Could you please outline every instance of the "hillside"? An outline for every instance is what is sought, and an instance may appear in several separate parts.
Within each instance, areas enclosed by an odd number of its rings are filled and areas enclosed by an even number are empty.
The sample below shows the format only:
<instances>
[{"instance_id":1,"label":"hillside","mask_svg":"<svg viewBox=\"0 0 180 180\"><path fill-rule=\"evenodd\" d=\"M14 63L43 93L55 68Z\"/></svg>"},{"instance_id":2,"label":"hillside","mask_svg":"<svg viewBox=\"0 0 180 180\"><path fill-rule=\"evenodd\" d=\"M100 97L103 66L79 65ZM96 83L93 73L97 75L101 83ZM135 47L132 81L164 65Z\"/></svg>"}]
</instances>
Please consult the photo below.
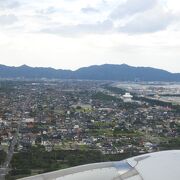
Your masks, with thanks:
<instances>
[{"instance_id":1,"label":"hillside","mask_svg":"<svg viewBox=\"0 0 180 180\"><path fill-rule=\"evenodd\" d=\"M137 80L142 81L180 81L180 73L171 73L165 70L148 67L135 67L124 64L119 65L109 64L105 64L103 65L95 65L81 68L75 71L58 69L58 70L51 68L34 67L30 67L25 65L17 67L6 66L4 65L0 65L0 78L27 78L32 79L36 78L59 79L74 79L95 80L108 80L129 81L133 81Z\"/></svg>"}]
</instances>

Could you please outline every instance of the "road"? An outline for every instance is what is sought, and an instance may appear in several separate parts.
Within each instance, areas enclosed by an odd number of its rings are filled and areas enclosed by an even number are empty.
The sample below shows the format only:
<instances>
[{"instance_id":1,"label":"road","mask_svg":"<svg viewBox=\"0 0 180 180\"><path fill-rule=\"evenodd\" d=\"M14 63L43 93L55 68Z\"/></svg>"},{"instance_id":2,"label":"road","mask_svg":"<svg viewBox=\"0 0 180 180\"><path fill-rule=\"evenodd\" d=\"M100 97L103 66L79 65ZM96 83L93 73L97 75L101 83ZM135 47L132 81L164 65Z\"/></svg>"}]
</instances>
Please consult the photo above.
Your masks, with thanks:
<instances>
[{"instance_id":1,"label":"road","mask_svg":"<svg viewBox=\"0 0 180 180\"><path fill-rule=\"evenodd\" d=\"M20 128L25 112L26 106L27 108L27 102L28 104L31 97L29 96L27 96L27 98L25 102L23 103L22 108L22 113L21 118L19 118L17 129L15 135L13 137L11 142L10 143L6 158L5 162L4 163L0 169L0 180L5 180L5 176L8 174L9 170L9 166L12 159L14 153L15 145L17 144L18 140L19 132Z\"/></svg>"},{"instance_id":2,"label":"road","mask_svg":"<svg viewBox=\"0 0 180 180\"><path fill-rule=\"evenodd\" d=\"M19 131L20 127L21 121L19 121L18 126L16 133L13 137L8 150L5 162L4 163L2 166L2 168L0 168L0 180L5 180L5 176L8 174L9 170L9 166L13 156L14 152L15 145L17 144L18 140Z\"/></svg>"}]
</instances>

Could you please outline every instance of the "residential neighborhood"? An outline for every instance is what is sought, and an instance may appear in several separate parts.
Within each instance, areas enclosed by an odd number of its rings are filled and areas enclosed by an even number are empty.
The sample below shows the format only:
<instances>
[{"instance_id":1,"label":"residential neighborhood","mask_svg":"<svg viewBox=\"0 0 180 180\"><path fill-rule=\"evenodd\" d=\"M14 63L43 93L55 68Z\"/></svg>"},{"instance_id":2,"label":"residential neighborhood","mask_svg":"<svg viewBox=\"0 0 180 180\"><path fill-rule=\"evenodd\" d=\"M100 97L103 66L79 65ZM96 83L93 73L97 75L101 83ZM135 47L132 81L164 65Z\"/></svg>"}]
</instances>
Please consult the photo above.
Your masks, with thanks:
<instances>
[{"instance_id":1,"label":"residential neighborhood","mask_svg":"<svg viewBox=\"0 0 180 180\"><path fill-rule=\"evenodd\" d=\"M128 154L128 156L169 149L176 149L180 147L180 112L176 106L168 106L165 102L159 105L140 98L140 94L135 94L134 92L112 86L112 82L100 81L77 81L73 80L63 81L48 81L44 80L32 81L28 80L6 81L0 81L0 153L6 153L7 157L1 160L1 168L7 167L12 168L11 159L13 162L13 155L29 152L33 148L43 147L46 152L77 150L84 151L97 151L106 156L111 155Z\"/></svg>"}]
</instances>

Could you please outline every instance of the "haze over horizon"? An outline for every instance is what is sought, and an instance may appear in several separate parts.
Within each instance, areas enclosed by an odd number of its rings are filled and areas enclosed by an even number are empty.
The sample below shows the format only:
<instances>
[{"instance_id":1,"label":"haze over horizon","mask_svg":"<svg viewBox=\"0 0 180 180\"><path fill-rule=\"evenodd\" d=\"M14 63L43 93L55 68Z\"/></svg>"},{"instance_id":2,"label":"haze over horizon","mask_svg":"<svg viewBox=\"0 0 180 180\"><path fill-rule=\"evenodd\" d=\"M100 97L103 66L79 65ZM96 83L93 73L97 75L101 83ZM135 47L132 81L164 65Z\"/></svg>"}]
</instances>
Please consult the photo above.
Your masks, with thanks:
<instances>
[{"instance_id":1,"label":"haze over horizon","mask_svg":"<svg viewBox=\"0 0 180 180\"><path fill-rule=\"evenodd\" d=\"M110 64L127 64L133 66L141 66L158 68L173 72L180 72L180 14L180 1L176 0L107 0L93 0L89 2L82 0L42 0L38 1L14 0L0 1L0 64L11 66L19 66L23 64L34 67L51 67L57 69L68 69L75 70L81 67L86 67L91 65Z\"/></svg>"}]
</instances>

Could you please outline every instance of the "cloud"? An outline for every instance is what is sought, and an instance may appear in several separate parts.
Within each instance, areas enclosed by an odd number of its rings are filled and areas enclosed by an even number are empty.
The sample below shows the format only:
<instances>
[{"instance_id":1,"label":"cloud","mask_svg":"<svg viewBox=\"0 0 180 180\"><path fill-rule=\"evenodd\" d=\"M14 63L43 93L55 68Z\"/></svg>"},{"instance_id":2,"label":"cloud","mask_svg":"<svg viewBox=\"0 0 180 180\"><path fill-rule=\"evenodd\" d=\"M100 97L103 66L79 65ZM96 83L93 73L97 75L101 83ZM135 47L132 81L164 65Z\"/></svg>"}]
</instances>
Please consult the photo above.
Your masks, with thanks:
<instances>
[{"instance_id":1,"label":"cloud","mask_svg":"<svg viewBox=\"0 0 180 180\"><path fill-rule=\"evenodd\" d=\"M83 8L82 7L81 12L86 13L84 14L89 13L98 13L99 11L100 10L87 6L89 7Z\"/></svg>"},{"instance_id":2,"label":"cloud","mask_svg":"<svg viewBox=\"0 0 180 180\"><path fill-rule=\"evenodd\" d=\"M135 16L123 26L118 27L118 31L126 33L135 34L152 33L164 30L176 20L176 19L175 15L170 12L166 12L162 9L157 8L150 11L144 12L146 13L139 14Z\"/></svg>"},{"instance_id":3,"label":"cloud","mask_svg":"<svg viewBox=\"0 0 180 180\"><path fill-rule=\"evenodd\" d=\"M174 12L170 12L164 2L166 0L120 0L122 1L114 0L95 0L90 2L86 2L82 0L71 0L67 3L68 0L54 1L46 0L44 4L38 1L33 0L30 2L25 2L25 0L0 0L0 8L13 8L17 7L21 5L21 7L17 9L11 9L5 10L4 15L0 14L0 25L10 25L14 23L18 20L20 26L23 26L26 32L41 32L60 35L65 36L73 36L89 34L98 34L102 33L104 34L108 33L121 34L122 32L128 34L135 34L152 33L163 30L167 28L176 21L176 28L180 28L177 25L178 19L175 19ZM11 31L13 31L14 25Z\"/></svg>"},{"instance_id":4,"label":"cloud","mask_svg":"<svg viewBox=\"0 0 180 180\"><path fill-rule=\"evenodd\" d=\"M54 8L56 7L51 6L45 9L43 9L36 11L38 14L52 14L58 11L58 9Z\"/></svg>"},{"instance_id":5,"label":"cloud","mask_svg":"<svg viewBox=\"0 0 180 180\"><path fill-rule=\"evenodd\" d=\"M93 24L86 24L68 25L64 26L60 25L61 26L56 26L49 28L48 28L41 30L41 32L55 34L63 35L68 36L73 36L85 34L95 34L112 32L113 28L113 22L110 20L104 20L106 21L98 22L97 22Z\"/></svg>"},{"instance_id":6,"label":"cloud","mask_svg":"<svg viewBox=\"0 0 180 180\"><path fill-rule=\"evenodd\" d=\"M157 0L128 0L124 3L119 5L118 7L114 9L110 15L111 18L116 19L131 15L151 9L156 6L157 2Z\"/></svg>"},{"instance_id":7,"label":"cloud","mask_svg":"<svg viewBox=\"0 0 180 180\"><path fill-rule=\"evenodd\" d=\"M18 21L17 17L15 15L11 14L7 15L1 15L0 18L0 25L10 25L16 22L17 21Z\"/></svg>"},{"instance_id":8,"label":"cloud","mask_svg":"<svg viewBox=\"0 0 180 180\"><path fill-rule=\"evenodd\" d=\"M15 8L21 5L20 4L18 1L10 0L0 0L0 9L10 9Z\"/></svg>"}]
</instances>

